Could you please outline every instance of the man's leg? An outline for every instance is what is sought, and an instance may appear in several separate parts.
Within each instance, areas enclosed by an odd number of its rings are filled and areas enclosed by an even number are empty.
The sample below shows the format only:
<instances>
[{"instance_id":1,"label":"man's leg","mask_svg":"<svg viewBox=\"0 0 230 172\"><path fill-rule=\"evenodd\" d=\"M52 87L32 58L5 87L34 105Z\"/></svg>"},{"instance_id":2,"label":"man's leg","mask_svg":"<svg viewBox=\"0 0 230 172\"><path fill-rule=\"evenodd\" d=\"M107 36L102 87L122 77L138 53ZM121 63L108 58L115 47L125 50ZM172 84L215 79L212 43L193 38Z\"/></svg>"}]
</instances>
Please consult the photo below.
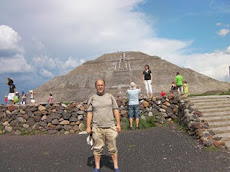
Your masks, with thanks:
<instances>
[{"instance_id":1,"label":"man's leg","mask_svg":"<svg viewBox=\"0 0 230 172\"><path fill-rule=\"evenodd\" d=\"M114 165L114 169L117 169L118 167L118 154L117 153L113 153L115 154L111 155Z\"/></svg>"},{"instance_id":2,"label":"man's leg","mask_svg":"<svg viewBox=\"0 0 230 172\"><path fill-rule=\"evenodd\" d=\"M96 169L100 169L100 162L101 156L99 155L94 155L95 163L95 167Z\"/></svg>"},{"instance_id":3,"label":"man's leg","mask_svg":"<svg viewBox=\"0 0 230 172\"><path fill-rule=\"evenodd\" d=\"M130 126L130 128L133 127L133 118L129 118Z\"/></svg>"},{"instance_id":4,"label":"man's leg","mask_svg":"<svg viewBox=\"0 0 230 172\"><path fill-rule=\"evenodd\" d=\"M139 122L140 114L140 110L139 105L135 105L135 109L136 123L136 127L139 128Z\"/></svg>"},{"instance_id":5,"label":"man's leg","mask_svg":"<svg viewBox=\"0 0 230 172\"><path fill-rule=\"evenodd\" d=\"M139 118L136 118L136 126L138 129L139 125Z\"/></svg>"}]
</instances>

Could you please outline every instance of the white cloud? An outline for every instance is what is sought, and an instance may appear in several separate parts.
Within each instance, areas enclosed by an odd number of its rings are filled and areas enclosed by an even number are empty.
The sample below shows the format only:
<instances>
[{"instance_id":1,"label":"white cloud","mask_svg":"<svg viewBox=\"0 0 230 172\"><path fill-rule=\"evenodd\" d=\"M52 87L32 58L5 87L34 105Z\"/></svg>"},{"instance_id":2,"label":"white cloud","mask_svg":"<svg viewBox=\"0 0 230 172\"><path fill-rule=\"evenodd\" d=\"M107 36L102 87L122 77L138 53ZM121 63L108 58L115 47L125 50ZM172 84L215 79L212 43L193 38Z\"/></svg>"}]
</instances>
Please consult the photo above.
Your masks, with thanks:
<instances>
[{"instance_id":1,"label":"white cloud","mask_svg":"<svg viewBox=\"0 0 230 172\"><path fill-rule=\"evenodd\" d=\"M217 34L223 37L229 34L230 30L228 29L221 29L221 31L220 29L218 33L217 31Z\"/></svg>"},{"instance_id":2,"label":"white cloud","mask_svg":"<svg viewBox=\"0 0 230 172\"><path fill-rule=\"evenodd\" d=\"M4 25L0 25L0 57L4 57L11 56L13 54L19 53L23 53L23 49L19 44L21 38L18 33L11 28L11 27Z\"/></svg>"},{"instance_id":3,"label":"white cloud","mask_svg":"<svg viewBox=\"0 0 230 172\"><path fill-rule=\"evenodd\" d=\"M51 72L43 68L39 71L42 76L46 78L50 78L54 77L54 74Z\"/></svg>"},{"instance_id":4,"label":"white cloud","mask_svg":"<svg viewBox=\"0 0 230 172\"><path fill-rule=\"evenodd\" d=\"M9 58L0 58L0 72L3 73L15 73L20 72L18 73L25 72L31 72L33 70L31 66L27 64L26 60L25 60L24 56L20 55L21 54L16 54L16 55Z\"/></svg>"},{"instance_id":5,"label":"white cloud","mask_svg":"<svg viewBox=\"0 0 230 172\"><path fill-rule=\"evenodd\" d=\"M226 50L222 51L216 51L212 53L200 54L195 54L188 56L187 57L185 61L185 67L193 69L205 75L215 78L216 79L223 80L227 79L225 77L228 73L229 68L230 64L230 45Z\"/></svg>"}]
</instances>

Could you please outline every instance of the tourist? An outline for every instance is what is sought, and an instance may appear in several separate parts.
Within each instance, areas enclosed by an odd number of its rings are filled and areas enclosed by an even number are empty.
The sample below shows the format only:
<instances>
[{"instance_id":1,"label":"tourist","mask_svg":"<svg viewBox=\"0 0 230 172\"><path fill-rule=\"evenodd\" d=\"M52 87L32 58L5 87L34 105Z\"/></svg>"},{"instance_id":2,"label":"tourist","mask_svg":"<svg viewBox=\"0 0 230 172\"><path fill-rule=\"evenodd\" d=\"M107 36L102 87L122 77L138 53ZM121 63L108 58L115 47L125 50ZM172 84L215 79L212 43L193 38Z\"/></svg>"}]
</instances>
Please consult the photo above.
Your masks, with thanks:
<instances>
[{"instance_id":1,"label":"tourist","mask_svg":"<svg viewBox=\"0 0 230 172\"><path fill-rule=\"evenodd\" d=\"M53 97L51 93L49 96L48 102L50 103L53 103Z\"/></svg>"},{"instance_id":2,"label":"tourist","mask_svg":"<svg viewBox=\"0 0 230 172\"><path fill-rule=\"evenodd\" d=\"M26 103L26 95L23 90L21 96L22 99L21 104L25 105Z\"/></svg>"},{"instance_id":3,"label":"tourist","mask_svg":"<svg viewBox=\"0 0 230 172\"><path fill-rule=\"evenodd\" d=\"M87 133L92 135L94 142L93 146L95 163L95 167L94 172L100 172L100 161L104 145L106 144L109 152L112 158L114 165L114 171L116 172L120 172L119 168L118 167L118 151L116 145L116 140L117 134L121 131L120 122L120 116L118 106L115 99L111 94L105 93L105 81L101 79L100 79L95 82L95 86L97 91L97 93L90 97L88 101L87 120ZM91 120L93 125L91 130ZM116 126L115 123L115 119L116 121Z\"/></svg>"},{"instance_id":4,"label":"tourist","mask_svg":"<svg viewBox=\"0 0 230 172\"><path fill-rule=\"evenodd\" d=\"M143 83L145 86L146 91L147 93L147 97L152 96L150 97L154 96L152 94L152 84L151 86L152 82L152 74L150 68L149 70L149 65L146 64L144 68L143 75Z\"/></svg>"},{"instance_id":5,"label":"tourist","mask_svg":"<svg viewBox=\"0 0 230 172\"><path fill-rule=\"evenodd\" d=\"M15 87L14 82L12 78L8 78L7 84L9 85L9 91L8 100L13 104L14 103L14 99L16 90L16 85Z\"/></svg>"},{"instance_id":6,"label":"tourist","mask_svg":"<svg viewBox=\"0 0 230 172\"><path fill-rule=\"evenodd\" d=\"M179 93L179 95L183 94L183 78L178 71L176 74L175 80L176 84L176 87Z\"/></svg>"},{"instance_id":7,"label":"tourist","mask_svg":"<svg viewBox=\"0 0 230 172\"><path fill-rule=\"evenodd\" d=\"M176 85L174 81L173 81L170 88L170 92L173 93L176 91Z\"/></svg>"},{"instance_id":8,"label":"tourist","mask_svg":"<svg viewBox=\"0 0 230 172\"><path fill-rule=\"evenodd\" d=\"M189 88L187 81L184 81L184 96L187 97L188 96Z\"/></svg>"},{"instance_id":9,"label":"tourist","mask_svg":"<svg viewBox=\"0 0 230 172\"><path fill-rule=\"evenodd\" d=\"M28 91L30 92L30 99L31 103L35 103L34 94L33 90Z\"/></svg>"},{"instance_id":10,"label":"tourist","mask_svg":"<svg viewBox=\"0 0 230 172\"><path fill-rule=\"evenodd\" d=\"M166 95L167 94L163 91L161 91L161 95L162 97Z\"/></svg>"},{"instance_id":11,"label":"tourist","mask_svg":"<svg viewBox=\"0 0 230 172\"><path fill-rule=\"evenodd\" d=\"M8 102L8 99L6 95L4 99L5 104L9 103Z\"/></svg>"},{"instance_id":12,"label":"tourist","mask_svg":"<svg viewBox=\"0 0 230 172\"><path fill-rule=\"evenodd\" d=\"M16 92L14 98L14 104L19 104L19 101L18 92Z\"/></svg>"},{"instance_id":13,"label":"tourist","mask_svg":"<svg viewBox=\"0 0 230 172\"><path fill-rule=\"evenodd\" d=\"M129 121L130 123L129 129L133 130L133 119L135 115L136 121L136 129L139 129L139 123L140 113L139 102L139 98L138 94L141 92L141 88L133 82L131 82L130 87L129 91L128 89L127 92L129 101L128 106Z\"/></svg>"}]
</instances>

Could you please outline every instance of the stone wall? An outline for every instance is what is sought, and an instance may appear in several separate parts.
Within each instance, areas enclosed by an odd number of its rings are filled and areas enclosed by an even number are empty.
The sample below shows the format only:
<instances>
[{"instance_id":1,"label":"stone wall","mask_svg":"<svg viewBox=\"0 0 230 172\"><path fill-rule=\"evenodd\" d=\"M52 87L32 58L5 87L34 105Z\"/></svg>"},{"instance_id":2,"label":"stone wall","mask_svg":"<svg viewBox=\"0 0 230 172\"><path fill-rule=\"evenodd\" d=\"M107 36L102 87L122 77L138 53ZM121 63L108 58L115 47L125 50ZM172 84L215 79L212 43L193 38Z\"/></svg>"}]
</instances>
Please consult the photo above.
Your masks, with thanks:
<instances>
[{"instance_id":1,"label":"stone wall","mask_svg":"<svg viewBox=\"0 0 230 172\"><path fill-rule=\"evenodd\" d=\"M62 103L46 104L48 103L32 105L24 105L15 106L17 105L0 106L0 134L16 135L33 134L74 134L85 130L86 119L87 101L75 102L68 105ZM192 108L192 106L186 99L178 97L172 94L162 97L154 97L151 99L140 99L141 120L146 120L150 118L155 122L156 126L159 126L171 123L172 121L177 122L184 128L189 135L193 136L197 139L199 139L204 146L213 146L219 147L224 146L224 142L218 140L220 138L213 138L214 133L209 130L208 124L198 118L202 115L198 110ZM127 99L123 99L117 98L117 102L120 109L121 118L121 122L123 129L128 117L127 106Z\"/></svg>"}]
</instances>

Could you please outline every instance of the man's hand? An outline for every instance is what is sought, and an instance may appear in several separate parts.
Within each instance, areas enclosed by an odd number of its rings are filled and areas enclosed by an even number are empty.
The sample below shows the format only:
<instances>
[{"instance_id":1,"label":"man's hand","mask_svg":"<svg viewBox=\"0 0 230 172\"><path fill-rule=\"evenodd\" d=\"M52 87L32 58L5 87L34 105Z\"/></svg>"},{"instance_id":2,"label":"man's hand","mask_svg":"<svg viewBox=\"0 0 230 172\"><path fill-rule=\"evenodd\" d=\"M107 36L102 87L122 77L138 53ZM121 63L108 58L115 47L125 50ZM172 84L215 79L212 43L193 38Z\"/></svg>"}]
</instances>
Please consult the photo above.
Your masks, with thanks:
<instances>
[{"instance_id":1,"label":"man's hand","mask_svg":"<svg viewBox=\"0 0 230 172\"><path fill-rule=\"evenodd\" d=\"M121 126L119 125L116 126L117 132L120 132L121 130Z\"/></svg>"},{"instance_id":2,"label":"man's hand","mask_svg":"<svg viewBox=\"0 0 230 172\"><path fill-rule=\"evenodd\" d=\"M87 128L86 130L88 134L91 134L92 132L91 128Z\"/></svg>"}]
</instances>

